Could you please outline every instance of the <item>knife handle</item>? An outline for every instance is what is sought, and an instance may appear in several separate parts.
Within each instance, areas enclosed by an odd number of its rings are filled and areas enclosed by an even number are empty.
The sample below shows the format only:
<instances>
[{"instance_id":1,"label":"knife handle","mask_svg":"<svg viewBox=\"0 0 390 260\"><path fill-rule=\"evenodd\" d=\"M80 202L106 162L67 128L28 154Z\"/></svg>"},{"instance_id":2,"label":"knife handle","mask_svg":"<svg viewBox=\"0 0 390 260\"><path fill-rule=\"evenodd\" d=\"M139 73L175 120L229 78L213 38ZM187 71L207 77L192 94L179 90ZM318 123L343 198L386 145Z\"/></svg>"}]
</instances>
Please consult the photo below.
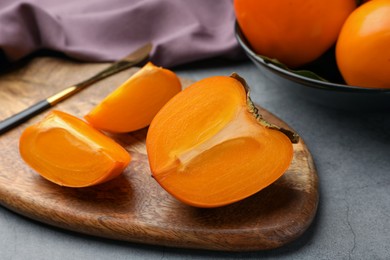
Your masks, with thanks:
<instances>
[{"instance_id":1,"label":"knife handle","mask_svg":"<svg viewBox=\"0 0 390 260\"><path fill-rule=\"evenodd\" d=\"M46 99L41 101L40 101L24 110L0 122L0 134L2 134L16 126L26 121L34 116L51 107L51 105Z\"/></svg>"}]
</instances>

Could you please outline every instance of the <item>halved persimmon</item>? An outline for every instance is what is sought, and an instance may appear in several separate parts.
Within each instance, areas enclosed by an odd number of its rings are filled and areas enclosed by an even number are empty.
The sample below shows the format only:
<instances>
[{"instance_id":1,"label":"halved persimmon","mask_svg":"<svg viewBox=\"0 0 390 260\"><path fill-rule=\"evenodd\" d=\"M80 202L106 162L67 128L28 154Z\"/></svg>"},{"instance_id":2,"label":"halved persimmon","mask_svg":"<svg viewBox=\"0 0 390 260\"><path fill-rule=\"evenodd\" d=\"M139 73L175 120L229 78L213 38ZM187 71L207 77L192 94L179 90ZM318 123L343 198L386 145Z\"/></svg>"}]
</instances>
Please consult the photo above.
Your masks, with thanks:
<instances>
[{"instance_id":1,"label":"halved persimmon","mask_svg":"<svg viewBox=\"0 0 390 260\"><path fill-rule=\"evenodd\" d=\"M251 101L244 82L238 75L232 77L226 76L215 76L198 81L171 99L159 112L152 121L147 134L146 145L151 171L154 178L164 189L180 201L193 206L202 207L214 207L226 205L243 199L263 189L278 179L290 165L293 155L293 148L292 143L287 135L276 129L277 127L267 123L257 114L257 110Z\"/></svg>"},{"instance_id":2,"label":"halved persimmon","mask_svg":"<svg viewBox=\"0 0 390 260\"><path fill-rule=\"evenodd\" d=\"M121 146L113 140L92 127L88 124L80 119L64 112L54 110L50 113L41 121L25 129L20 138L19 147L21 156L26 163L43 177L52 182L62 186L75 187L86 187L102 183L112 179L120 175L129 163L131 159L130 154Z\"/></svg>"}]
</instances>

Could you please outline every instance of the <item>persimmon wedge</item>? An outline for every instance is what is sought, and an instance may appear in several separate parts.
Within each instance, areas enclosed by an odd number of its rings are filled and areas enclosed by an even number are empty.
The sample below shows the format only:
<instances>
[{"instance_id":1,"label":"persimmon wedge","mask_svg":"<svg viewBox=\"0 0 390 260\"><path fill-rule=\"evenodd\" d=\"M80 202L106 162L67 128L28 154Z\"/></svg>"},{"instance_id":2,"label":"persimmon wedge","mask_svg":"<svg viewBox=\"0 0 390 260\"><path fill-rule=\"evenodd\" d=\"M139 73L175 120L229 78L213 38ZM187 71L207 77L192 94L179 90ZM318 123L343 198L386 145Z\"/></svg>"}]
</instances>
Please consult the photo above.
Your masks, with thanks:
<instances>
[{"instance_id":1,"label":"persimmon wedge","mask_svg":"<svg viewBox=\"0 0 390 260\"><path fill-rule=\"evenodd\" d=\"M164 68L156 66L153 63L149 62L121 85L106 97L84 117L95 128L105 131L116 133L122 133L136 131L149 125L155 115L168 100L181 91L181 82L174 72Z\"/></svg>"},{"instance_id":2,"label":"persimmon wedge","mask_svg":"<svg viewBox=\"0 0 390 260\"><path fill-rule=\"evenodd\" d=\"M250 196L268 186L281 177L291 163L293 156L293 148L292 141L296 142L298 138L296 134L268 123L259 115L249 96L249 91L244 80L236 74L229 76L215 76L198 81L187 88L170 100L158 113L153 120L147 133L146 146L152 175L159 184L169 193L177 199L192 206L208 208L227 205Z\"/></svg>"},{"instance_id":3,"label":"persimmon wedge","mask_svg":"<svg viewBox=\"0 0 390 260\"><path fill-rule=\"evenodd\" d=\"M78 118L64 112L54 110L47 115L43 120L25 129L20 138L19 147L21 156L26 163L43 177L52 182L62 186L73 187L86 187L102 183L119 176L129 163L131 159L130 154L121 146L112 139L92 127L84 121Z\"/></svg>"}]
</instances>

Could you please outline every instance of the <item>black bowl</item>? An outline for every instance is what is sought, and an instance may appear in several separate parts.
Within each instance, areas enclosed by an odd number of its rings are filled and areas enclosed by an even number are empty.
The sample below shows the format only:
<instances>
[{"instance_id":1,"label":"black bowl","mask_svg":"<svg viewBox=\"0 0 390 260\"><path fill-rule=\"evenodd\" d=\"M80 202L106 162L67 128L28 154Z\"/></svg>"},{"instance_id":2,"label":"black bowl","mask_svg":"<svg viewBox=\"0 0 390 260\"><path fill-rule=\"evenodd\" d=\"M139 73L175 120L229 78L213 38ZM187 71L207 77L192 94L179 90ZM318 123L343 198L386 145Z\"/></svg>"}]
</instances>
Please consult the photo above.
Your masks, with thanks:
<instances>
[{"instance_id":1,"label":"black bowl","mask_svg":"<svg viewBox=\"0 0 390 260\"><path fill-rule=\"evenodd\" d=\"M301 69L310 70L329 81L323 81L299 75L267 61L253 51L242 33L236 22L235 30L236 38L246 54L260 70L261 74L268 85L277 85L285 88L283 89L292 93L291 94L300 96L315 102L331 107L350 110L368 110L372 111L385 110L390 110L390 89L376 88L368 88L346 85L343 80L337 68L334 56L334 47L314 62Z\"/></svg>"}]
</instances>

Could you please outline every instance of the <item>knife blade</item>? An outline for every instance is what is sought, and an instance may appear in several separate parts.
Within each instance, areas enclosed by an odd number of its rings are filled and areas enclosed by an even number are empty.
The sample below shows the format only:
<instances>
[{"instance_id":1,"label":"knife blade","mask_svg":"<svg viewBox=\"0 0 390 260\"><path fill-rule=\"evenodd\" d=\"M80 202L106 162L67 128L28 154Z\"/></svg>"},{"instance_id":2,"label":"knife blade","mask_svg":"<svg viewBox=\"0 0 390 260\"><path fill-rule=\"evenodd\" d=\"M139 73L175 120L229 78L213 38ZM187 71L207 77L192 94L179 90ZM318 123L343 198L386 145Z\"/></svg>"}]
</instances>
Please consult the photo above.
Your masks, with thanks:
<instances>
[{"instance_id":1,"label":"knife blade","mask_svg":"<svg viewBox=\"0 0 390 260\"><path fill-rule=\"evenodd\" d=\"M147 43L123 58L115 62L110 66L87 79L74 85L70 86L51 96L38 102L16 114L9 117L0 122L0 135L14 128L22 123L57 104L87 87L105 78L128 68L138 65L147 60L152 49L152 43Z\"/></svg>"}]
</instances>

